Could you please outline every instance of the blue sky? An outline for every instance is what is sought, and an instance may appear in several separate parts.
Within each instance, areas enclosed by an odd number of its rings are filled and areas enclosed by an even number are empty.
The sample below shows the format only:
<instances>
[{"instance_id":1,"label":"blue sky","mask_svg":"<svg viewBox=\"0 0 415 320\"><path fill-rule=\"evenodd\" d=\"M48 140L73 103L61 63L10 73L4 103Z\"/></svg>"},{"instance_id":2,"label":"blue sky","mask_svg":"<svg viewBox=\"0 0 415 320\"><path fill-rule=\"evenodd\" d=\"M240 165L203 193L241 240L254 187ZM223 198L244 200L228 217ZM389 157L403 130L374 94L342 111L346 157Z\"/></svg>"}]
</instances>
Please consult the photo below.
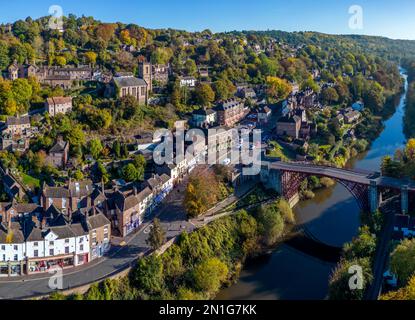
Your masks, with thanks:
<instances>
[{"instance_id":1,"label":"blue sky","mask_svg":"<svg viewBox=\"0 0 415 320\"><path fill-rule=\"evenodd\" d=\"M65 15L72 13L79 15L91 15L100 20L107 22L118 21L128 23L133 22L148 28L172 28L196 31L208 28L215 32L237 30L261 30L274 29L288 31L316 31L339 34L359 34L378 35L403 39L415 39L415 1L409 0L259 0L115 0L0 0L0 22L12 22L18 19L23 19L28 16L37 17L48 15L48 10L51 5L60 5ZM349 28L349 7L356 4L363 8L363 29L353 30Z\"/></svg>"}]
</instances>

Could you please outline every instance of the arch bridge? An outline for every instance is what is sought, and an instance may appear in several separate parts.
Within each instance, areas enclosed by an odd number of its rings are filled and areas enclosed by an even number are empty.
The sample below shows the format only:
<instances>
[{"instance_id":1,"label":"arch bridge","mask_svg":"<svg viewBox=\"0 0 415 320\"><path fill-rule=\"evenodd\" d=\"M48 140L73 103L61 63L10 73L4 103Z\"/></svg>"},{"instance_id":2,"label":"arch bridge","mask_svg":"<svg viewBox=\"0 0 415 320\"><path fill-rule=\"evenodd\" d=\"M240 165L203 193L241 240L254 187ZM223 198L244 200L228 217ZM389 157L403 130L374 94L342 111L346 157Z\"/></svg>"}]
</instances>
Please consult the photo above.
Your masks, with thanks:
<instances>
[{"instance_id":1,"label":"arch bridge","mask_svg":"<svg viewBox=\"0 0 415 320\"><path fill-rule=\"evenodd\" d=\"M299 189L303 180L311 176L324 177L330 178L342 184L355 198L361 210L373 212L377 211L382 201L382 192L388 190L401 193L401 207L402 213L407 214L409 209L409 194L415 194L415 182L383 176L378 172L374 172L362 170L353 170L324 166L315 165L310 163L298 162L289 162L277 161L275 162L263 162L261 169L260 181L266 186L273 189L282 196L293 206L299 201Z\"/></svg>"}]
</instances>

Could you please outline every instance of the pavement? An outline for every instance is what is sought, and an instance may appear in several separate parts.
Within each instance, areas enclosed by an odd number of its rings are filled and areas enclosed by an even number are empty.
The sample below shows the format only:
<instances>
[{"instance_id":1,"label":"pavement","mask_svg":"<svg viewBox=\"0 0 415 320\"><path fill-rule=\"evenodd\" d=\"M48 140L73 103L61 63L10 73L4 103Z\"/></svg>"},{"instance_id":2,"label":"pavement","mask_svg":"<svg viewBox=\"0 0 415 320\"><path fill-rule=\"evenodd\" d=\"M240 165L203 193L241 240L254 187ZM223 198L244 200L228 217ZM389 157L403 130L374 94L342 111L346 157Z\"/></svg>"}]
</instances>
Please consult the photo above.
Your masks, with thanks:
<instances>
[{"instance_id":1,"label":"pavement","mask_svg":"<svg viewBox=\"0 0 415 320\"><path fill-rule=\"evenodd\" d=\"M105 257L94 261L84 266L63 270L62 290L66 290L103 280L122 271L123 271L137 263L137 259L151 252L151 248L146 243L153 219L156 217L160 219L162 227L166 232L166 238L169 240L176 237L185 231L190 232L201 226L188 221L183 204L184 195L187 184L188 176L183 182L172 191L150 217L148 217L139 230L124 239L118 238L112 238L113 245ZM0 299L19 299L30 298L50 294L56 290L49 288L49 281L54 274L42 274L12 278L0 278ZM211 214L218 212L236 200L234 196L231 197L211 210ZM195 169L203 171L208 170L210 166L201 166ZM245 186L248 189L252 186Z\"/></svg>"},{"instance_id":2,"label":"pavement","mask_svg":"<svg viewBox=\"0 0 415 320\"><path fill-rule=\"evenodd\" d=\"M104 258L92 262L87 265L64 270L63 275L63 289L75 288L87 284L102 280L110 276L118 273L134 265L138 258L152 251L145 241L148 239L148 229L152 222L147 220L137 232L120 241L120 239L114 239L113 243L120 243L125 242L125 246L117 245L113 246ZM188 222L182 204L184 192L184 184L172 191L149 219L150 221L156 216L160 219L162 227L166 232L167 241L179 235L184 231L191 232L195 229L195 226ZM46 273L37 275L14 278L0 278L0 299L18 299L27 298L49 294L54 291L49 286L49 281L53 274Z\"/></svg>"}]
</instances>

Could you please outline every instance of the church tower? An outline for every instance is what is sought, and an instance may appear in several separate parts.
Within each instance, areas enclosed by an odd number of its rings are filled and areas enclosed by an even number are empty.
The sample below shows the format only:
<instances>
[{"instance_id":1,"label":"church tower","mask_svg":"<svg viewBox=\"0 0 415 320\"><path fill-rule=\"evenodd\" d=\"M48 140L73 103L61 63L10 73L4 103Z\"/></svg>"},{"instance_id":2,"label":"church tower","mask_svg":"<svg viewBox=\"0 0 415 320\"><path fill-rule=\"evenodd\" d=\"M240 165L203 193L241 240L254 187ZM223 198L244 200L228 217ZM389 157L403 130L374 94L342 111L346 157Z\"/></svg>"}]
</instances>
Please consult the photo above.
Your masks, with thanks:
<instances>
[{"instance_id":1,"label":"church tower","mask_svg":"<svg viewBox=\"0 0 415 320\"><path fill-rule=\"evenodd\" d=\"M151 63L147 62L141 62L139 63L139 67L138 74L139 72L139 77L145 80L147 84L147 88L148 92L151 92L152 90L152 68Z\"/></svg>"}]
</instances>

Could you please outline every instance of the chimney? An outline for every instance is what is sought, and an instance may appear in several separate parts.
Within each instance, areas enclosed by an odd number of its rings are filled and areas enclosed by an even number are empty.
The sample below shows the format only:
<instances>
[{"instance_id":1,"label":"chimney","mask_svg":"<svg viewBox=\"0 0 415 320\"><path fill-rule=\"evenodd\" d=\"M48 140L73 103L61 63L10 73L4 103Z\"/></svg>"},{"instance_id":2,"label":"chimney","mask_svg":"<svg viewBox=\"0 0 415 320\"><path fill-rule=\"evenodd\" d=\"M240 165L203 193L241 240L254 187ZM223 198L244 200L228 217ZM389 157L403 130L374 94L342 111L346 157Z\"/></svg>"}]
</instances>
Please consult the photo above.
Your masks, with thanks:
<instances>
[{"instance_id":1,"label":"chimney","mask_svg":"<svg viewBox=\"0 0 415 320\"><path fill-rule=\"evenodd\" d=\"M41 222L41 230L45 229L46 228L46 224L47 220L46 217L43 217L42 221Z\"/></svg>"}]
</instances>

